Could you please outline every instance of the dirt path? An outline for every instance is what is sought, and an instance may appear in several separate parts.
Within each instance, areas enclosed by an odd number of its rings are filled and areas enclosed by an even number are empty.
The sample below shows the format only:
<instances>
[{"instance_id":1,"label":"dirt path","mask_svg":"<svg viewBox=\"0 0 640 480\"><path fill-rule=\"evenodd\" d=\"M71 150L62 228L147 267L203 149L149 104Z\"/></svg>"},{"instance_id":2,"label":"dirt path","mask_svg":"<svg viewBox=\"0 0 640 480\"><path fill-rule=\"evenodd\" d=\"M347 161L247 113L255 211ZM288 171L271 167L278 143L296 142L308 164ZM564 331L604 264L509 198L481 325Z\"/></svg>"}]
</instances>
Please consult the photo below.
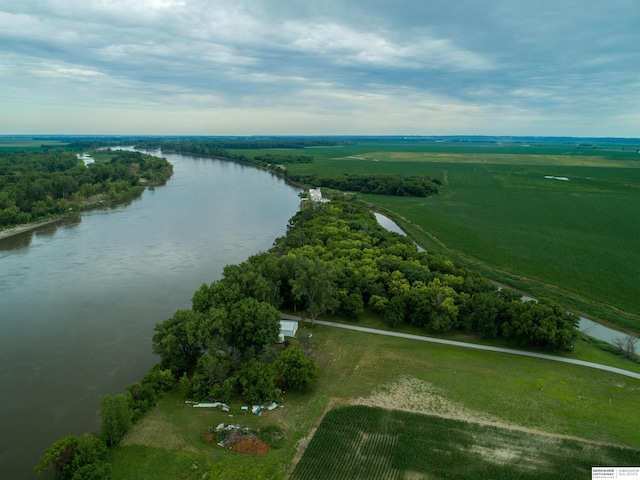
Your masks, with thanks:
<instances>
[{"instance_id":1,"label":"dirt path","mask_svg":"<svg viewBox=\"0 0 640 480\"><path fill-rule=\"evenodd\" d=\"M561 357L545 354L498 347L489 346L436 338L425 336L368 328L319 320L315 320L315 324L352 330L367 333L382 335L441 344L466 348L531 357L541 359L554 361L587 367L618 374L640 380L640 373L638 373L618 368L586 361ZM287 319L309 322L309 320L293 315L282 313L282 318Z\"/></svg>"}]
</instances>

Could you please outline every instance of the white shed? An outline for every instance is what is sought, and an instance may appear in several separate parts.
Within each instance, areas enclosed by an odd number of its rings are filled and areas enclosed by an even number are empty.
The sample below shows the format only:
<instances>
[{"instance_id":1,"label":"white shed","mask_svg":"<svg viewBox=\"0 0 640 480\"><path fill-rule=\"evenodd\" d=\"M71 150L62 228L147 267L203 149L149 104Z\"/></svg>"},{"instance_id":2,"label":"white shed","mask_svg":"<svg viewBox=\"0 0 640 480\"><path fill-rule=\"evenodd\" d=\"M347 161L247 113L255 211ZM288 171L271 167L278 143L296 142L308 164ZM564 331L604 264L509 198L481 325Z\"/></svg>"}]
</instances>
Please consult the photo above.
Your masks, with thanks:
<instances>
[{"instance_id":1,"label":"white shed","mask_svg":"<svg viewBox=\"0 0 640 480\"><path fill-rule=\"evenodd\" d=\"M279 340L281 343L284 342L284 337L295 337L298 329L298 321L292 320L280 320L280 325L281 327L279 336Z\"/></svg>"}]
</instances>

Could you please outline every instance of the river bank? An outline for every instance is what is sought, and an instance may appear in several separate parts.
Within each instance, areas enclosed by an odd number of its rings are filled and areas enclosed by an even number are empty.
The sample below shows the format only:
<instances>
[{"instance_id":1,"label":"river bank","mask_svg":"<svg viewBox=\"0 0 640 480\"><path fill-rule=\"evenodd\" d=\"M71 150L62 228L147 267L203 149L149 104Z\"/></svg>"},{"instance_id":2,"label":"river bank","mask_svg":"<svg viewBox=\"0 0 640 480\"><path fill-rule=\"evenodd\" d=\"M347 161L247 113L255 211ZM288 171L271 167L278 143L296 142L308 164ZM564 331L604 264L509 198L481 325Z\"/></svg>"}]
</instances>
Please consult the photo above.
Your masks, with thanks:
<instances>
[{"instance_id":1,"label":"river bank","mask_svg":"<svg viewBox=\"0 0 640 480\"><path fill-rule=\"evenodd\" d=\"M25 224L0 230L0 240L36 229L40 227L54 223L59 221L65 217L60 216L60 217L53 218L45 221L33 223Z\"/></svg>"},{"instance_id":2,"label":"river bank","mask_svg":"<svg viewBox=\"0 0 640 480\"><path fill-rule=\"evenodd\" d=\"M98 431L99 396L121 394L125 386L140 380L157 360L150 347L155 325L171 316L178 309L189 307L193 293L203 283L218 279L225 265L238 262L270 247L274 239L285 234L287 222L297 211L299 191L261 170L227 162L168 154L166 159L174 165L174 174L165 186L147 189L135 198L117 204L99 205L71 218L63 218L37 230L27 243L12 226L12 238L4 238L0 250L0 296L2 303L0 318L0 361L5 367L0 375L3 388L0 394L0 469L7 478L33 478L32 469L47 447L64 435ZM40 225L20 225L22 233Z\"/></svg>"},{"instance_id":3,"label":"river bank","mask_svg":"<svg viewBox=\"0 0 640 480\"><path fill-rule=\"evenodd\" d=\"M0 230L0 240L30 231L78 215L82 212L86 212L95 209L107 207L116 207L120 205L124 205L142 194L145 189L150 188L154 188L159 185L135 186L120 195L116 198L110 199L105 195L96 195L94 199L81 204L78 211L69 212L69 214L60 215L38 222L29 223L7 228Z\"/></svg>"}]
</instances>

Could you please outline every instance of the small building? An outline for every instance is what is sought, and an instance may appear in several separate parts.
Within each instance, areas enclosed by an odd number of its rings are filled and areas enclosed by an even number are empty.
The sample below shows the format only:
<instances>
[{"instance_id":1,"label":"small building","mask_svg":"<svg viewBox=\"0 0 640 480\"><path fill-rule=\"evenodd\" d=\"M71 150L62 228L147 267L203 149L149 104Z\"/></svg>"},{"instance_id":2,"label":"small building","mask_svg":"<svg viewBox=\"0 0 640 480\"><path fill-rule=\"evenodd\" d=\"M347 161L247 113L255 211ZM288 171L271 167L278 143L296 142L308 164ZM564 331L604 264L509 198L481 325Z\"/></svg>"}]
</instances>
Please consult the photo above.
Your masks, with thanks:
<instances>
[{"instance_id":1,"label":"small building","mask_svg":"<svg viewBox=\"0 0 640 480\"><path fill-rule=\"evenodd\" d=\"M279 341L280 343L284 342L285 337L295 337L298 329L298 321L292 320L280 320L280 325L281 327L279 337Z\"/></svg>"},{"instance_id":2,"label":"small building","mask_svg":"<svg viewBox=\"0 0 640 480\"><path fill-rule=\"evenodd\" d=\"M321 204L328 203L331 201L329 199L323 198L322 193L320 188L316 188L314 189L309 189L308 195L310 202L311 200L314 204L323 203Z\"/></svg>"},{"instance_id":3,"label":"small building","mask_svg":"<svg viewBox=\"0 0 640 480\"><path fill-rule=\"evenodd\" d=\"M322 195L321 190L322 189L319 188L315 189L309 189L309 197L311 201L316 202L321 202L322 200Z\"/></svg>"}]
</instances>

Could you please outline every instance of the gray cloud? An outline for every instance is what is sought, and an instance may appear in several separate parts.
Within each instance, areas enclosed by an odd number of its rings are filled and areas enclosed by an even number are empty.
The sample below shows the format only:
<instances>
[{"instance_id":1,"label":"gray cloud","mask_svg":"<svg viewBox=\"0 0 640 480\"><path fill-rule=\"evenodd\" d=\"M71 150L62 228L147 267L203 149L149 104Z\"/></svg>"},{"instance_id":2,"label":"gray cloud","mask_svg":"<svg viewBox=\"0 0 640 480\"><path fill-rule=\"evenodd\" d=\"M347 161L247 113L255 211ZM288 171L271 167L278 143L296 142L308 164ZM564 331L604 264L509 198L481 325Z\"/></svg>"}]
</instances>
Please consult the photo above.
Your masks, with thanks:
<instances>
[{"instance_id":1,"label":"gray cloud","mask_svg":"<svg viewBox=\"0 0 640 480\"><path fill-rule=\"evenodd\" d=\"M50 133L198 133L202 134L289 133L447 134L454 133L638 136L640 131L640 37L637 26L640 8L634 0L612 0L608 2L491 0L487 2L424 0L326 0L320 3L285 0L191 1L187 0L21 1L0 0L0 105L5 113L0 120L0 133L36 133L28 117L40 114L37 128Z\"/></svg>"}]
</instances>

